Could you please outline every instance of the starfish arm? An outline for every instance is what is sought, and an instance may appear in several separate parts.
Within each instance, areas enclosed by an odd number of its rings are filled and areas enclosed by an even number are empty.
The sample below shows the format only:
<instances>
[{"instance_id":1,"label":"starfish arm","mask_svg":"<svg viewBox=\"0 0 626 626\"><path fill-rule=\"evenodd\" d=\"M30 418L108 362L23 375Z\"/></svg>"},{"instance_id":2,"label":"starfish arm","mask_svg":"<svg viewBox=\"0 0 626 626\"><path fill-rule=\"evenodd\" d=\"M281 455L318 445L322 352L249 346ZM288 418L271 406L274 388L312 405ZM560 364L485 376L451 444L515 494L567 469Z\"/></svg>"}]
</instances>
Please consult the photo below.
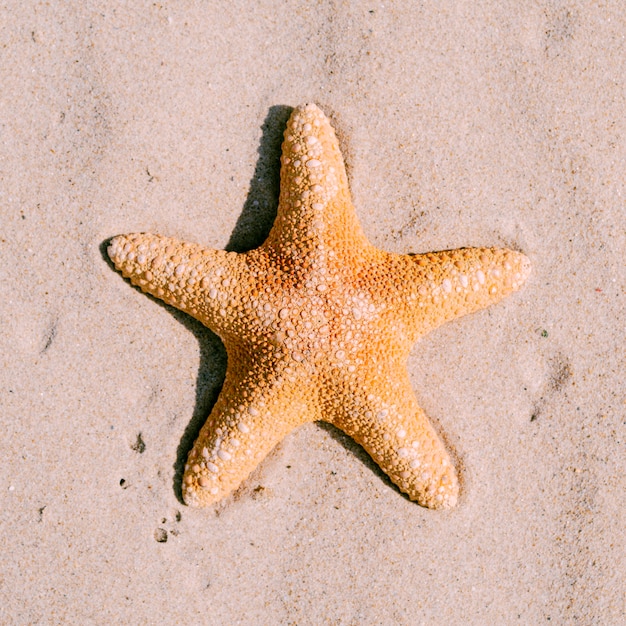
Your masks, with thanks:
<instances>
[{"instance_id":1,"label":"starfish arm","mask_svg":"<svg viewBox=\"0 0 626 626\"><path fill-rule=\"evenodd\" d=\"M214 250L162 236L141 233L115 236L109 244L108 253L116 268L142 290L195 317L216 332L226 325L224 312L237 297L237 284L245 277L243 255L219 250Z\"/></svg>"},{"instance_id":2,"label":"starfish arm","mask_svg":"<svg viewBox=\"0 0 626 626\"><path fill-rule=\"evenodd\" d=\"M274 370L257 357L248 357L239 351L229 352L226 379L219 397L189 454L183 478L182 492L186 504L196 507L205 507L220 500L237 488L281 440L295 427L315 418L305 400L307 396L304 381L290 369L278 364Z\"/></svg>"},{"instance_id":3,"label":"starfish arm","mask_svg":"<svg viewBox=\"0 0 626 626\"><path fill-rule=\"evenodd\" d=\"M281 161L281 186L278 210L274 225L263 247L282 257L302 258L303 252L319 252L320 248L335 246L338 241L342 241L346 257L370 246L360 226L350 198L350 193L343 159L335 132L326 116L316 105L310 103L295 108L285 129Z\"/></svg>"},{"instance_id":4,"label":"starfish arm","mask_svg":"<svg viewBox=\"0 0 626 626\"><path fill-rule=\"evenodd\" d=\"M463 248L418 255L405 255L388 259L387 273L392 276L397 293L398 312L411 332L410 339L414 340L449 320L487 307L519 289L530 274L530 261L524 254L507 249L487 248Z\"/></svg>"},{"instance_id":5,"label":"starfish arm","mask_svg":"<svg viewBox=\"0 0 626 626\"><path fill-rule=\"evenodd\" d=\"M457 501L459 489L456 471L444 446L422 409L418 405L404 367L397 366L384 373L377 368L370 371L357 389L347 383L351 390L348 394L345 388L339 392L346 399L342 406L334 408L332 422L363 447L400 490L422 506L434 509L454 507Z\"/></svg>"}]
</instances>

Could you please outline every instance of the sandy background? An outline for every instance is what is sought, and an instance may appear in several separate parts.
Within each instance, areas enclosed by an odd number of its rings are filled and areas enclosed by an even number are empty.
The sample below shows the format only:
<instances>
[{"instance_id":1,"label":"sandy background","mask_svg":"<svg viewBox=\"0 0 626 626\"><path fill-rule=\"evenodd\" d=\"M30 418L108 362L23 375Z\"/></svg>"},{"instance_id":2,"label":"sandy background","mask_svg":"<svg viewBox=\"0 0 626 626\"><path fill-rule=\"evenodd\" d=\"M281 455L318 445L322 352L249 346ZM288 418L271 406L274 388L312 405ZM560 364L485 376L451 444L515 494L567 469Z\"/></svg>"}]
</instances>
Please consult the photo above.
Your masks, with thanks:
<instances>
[{"instance_id":1,"label":"sandy background","mask_svg":"<svg viewBox=\"0 0 626 626\"><path fill-rule=\"evenodd\" d=\"M319 2L254 1L96 2L8 2L0 8L0 253L1 267L0 624L405 624L625 624L625 332L626 19L622 0ZM496 306L444 326L416 345L408 366L420 402L449 443L463 472L463 495L456 510L432 513L408 501L384 478L361 449L330 427L308 425L289 436L233 498L210 510L191 510L180 503L177 471L220 388L226 360L218 339L198 323L131 288L103 257L103 242L114 234L145 230L241 251L263 241L276 208L279 144L290 106L314 100L332 117L343 147L358 215L371 242L390 251L417 252L471 245L518 247L532 258L535 270L524 290Z\"/></svg>"}]
</instances>

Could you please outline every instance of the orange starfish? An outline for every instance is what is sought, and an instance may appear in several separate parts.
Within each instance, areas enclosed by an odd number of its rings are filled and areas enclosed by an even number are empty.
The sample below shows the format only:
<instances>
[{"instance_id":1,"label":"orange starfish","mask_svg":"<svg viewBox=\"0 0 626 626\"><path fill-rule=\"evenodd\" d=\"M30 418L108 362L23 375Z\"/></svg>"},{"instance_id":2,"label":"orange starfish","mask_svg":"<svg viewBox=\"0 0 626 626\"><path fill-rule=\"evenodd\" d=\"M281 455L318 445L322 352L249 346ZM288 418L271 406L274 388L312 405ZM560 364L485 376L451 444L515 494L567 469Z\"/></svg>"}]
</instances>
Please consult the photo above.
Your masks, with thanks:
<instances>
[{"instance_id":1,"label":"orange starfish","mask_svg":"<svg viewBox=\"0 0 626 626\"><path fill-rule=\"evenodd\" d=\"M190 506L206 506L231 493L294 427L317 420L329 421L360 443L397 486L424 507L445 508L456 505L459 483L448 453L415 398L405 366L414 341L446 321L487 306L518 290L529 274L530 262L522 253L504 249L470 248L415 255L392 254L371 246L360 227L351 200L343 160L333 128L318 106L308 104L295 108L288 122L282 147L280 200L275 223L263 246L243 254L221 251L152 234L130 234L112 238L108 252L116 268L142 289L197 318L223 339L228 359L224 388L189 454L183 479L183 497Z\"/></svg>"}]
</instances>

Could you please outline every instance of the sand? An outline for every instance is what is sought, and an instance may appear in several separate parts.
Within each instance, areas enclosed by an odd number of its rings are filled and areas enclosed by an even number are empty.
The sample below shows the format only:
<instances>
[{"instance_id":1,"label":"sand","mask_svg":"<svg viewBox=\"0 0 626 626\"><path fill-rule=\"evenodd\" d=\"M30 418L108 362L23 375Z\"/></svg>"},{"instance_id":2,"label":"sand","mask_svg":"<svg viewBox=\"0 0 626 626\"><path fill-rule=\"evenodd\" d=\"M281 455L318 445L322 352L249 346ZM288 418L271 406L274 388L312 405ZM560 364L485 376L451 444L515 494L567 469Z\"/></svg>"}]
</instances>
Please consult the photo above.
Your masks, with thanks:
<instances>
[{"instance_id":1,"label":"sand","mask_svg":"<svg viewBox=\"0 0 626 626\"><path fill-rule=\"evenodd\" d=\"M0 446L0 624L295 624L300 625L625 624L625 332L626 15L621 1L512 2L199 2L174 3L130 2L8 2L0 10L0 202L2 435ZM187 451L220 389L226 361L220 341L194 320L132 289L104 258L104 243L115 234L145 230L239 251L260 244L270 227L276 206L279 145L289 107L313 100L331 117L341 139L359 219L373 244L396 253L493 244L520 249L530 256L535 270L524 289L494 307L447 324L415 345L408 366L417 397L454 454L462 475L462 496L456 510L427 511L403 497L360 448L330 426L311 424L290 434L233 497L210 509L192 510L180 502L179 473Z\"/></svg>"}]
</instances>

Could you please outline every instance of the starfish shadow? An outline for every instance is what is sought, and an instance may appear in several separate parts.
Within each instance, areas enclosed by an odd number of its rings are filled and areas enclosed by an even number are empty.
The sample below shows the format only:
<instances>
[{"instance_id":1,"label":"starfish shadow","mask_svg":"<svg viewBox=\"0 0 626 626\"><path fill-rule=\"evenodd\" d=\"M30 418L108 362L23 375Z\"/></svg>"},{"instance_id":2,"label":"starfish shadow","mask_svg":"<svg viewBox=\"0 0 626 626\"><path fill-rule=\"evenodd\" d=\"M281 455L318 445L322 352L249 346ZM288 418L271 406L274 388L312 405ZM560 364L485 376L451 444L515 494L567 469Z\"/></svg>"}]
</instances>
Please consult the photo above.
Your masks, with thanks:
<instances>
[{"instance_id":1,"label":"starfish shadow","mask_svg":"<svg viewBox=\"0 0 626 626\"><path fill-rule=\"evenodd\" d=\"M401 496L408 502L411 502L410 498L398 488L376 463L363 447L348 435L331 423L317 420L316 424L332 438L336 441L355 457L384 483L387 487Z\"/></svg>"},{"instance_id":2,"label":"starfish shadow","mask_svg":"<svg viewBox=\"0 0 626 626\"><path fill-rule=\"evenodd\" d=\"M250 182L249 192L242 211L236 223L226 248L227 251L244 252L260 246L266 239L276 218L280 186L280 160L283 132L293 108L282 105L271 106L262 126L262 135L258 150L258 158L254 173Z\"/></svg>"},{"instance_id":3,"label":"starfish shadow","mask_svg":"<svg viewBox=\"0 0 626 626\"><path fill-rule=\"evenodd\" d=\"M257 163L250 184L246 201L226 247L228 251L244 252L260 246L268 236L276 216L280 186L280 158L283 132L293 107L279 105L270 108L262 126L262 134L259 145ZM200 349L200 361L197 378L195 404L191 419L185 429L178 446L174 466L173 489L178 500L182 503L182 479L187 456L216 401L224 382L227 360L226 351L219 337L195 319L149 294L144 294L159 306L167 310L179 322L197 338ZM104 260L115 271L107 252L111 237L100 243L99 249ZM125 279L134 289L141 290Z\"/></svg>"}]
</instances>

